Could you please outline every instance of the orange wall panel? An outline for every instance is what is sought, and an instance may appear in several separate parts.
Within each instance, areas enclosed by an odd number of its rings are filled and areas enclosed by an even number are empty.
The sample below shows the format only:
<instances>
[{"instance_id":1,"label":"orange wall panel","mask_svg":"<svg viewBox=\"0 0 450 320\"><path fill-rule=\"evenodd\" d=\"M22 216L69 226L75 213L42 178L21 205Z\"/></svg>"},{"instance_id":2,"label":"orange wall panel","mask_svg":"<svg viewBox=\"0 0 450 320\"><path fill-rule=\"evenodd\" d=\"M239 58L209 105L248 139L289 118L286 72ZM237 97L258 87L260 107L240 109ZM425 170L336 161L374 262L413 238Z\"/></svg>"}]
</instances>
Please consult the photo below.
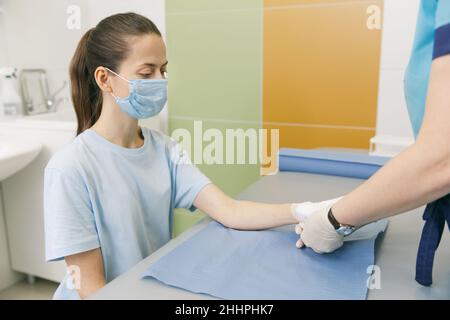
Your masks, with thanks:
<instances>
[{"instance_id":1,"label":"orange wall panel","mask_svg":"<svg viewBox=\"0 0 450 320\"><path fill-rule=\"evenodd\" d=\"M381 30L369 30L366 23L368 18L367 7L371 4L375 4L382 8L383 1L375 0L369 3L365 1L326 1L286 0L280 1L266 0L264 9L263 64L263 119L265 126L280 127L280 147L290 147L309 148L324 146L368 148L370 139L375 133L381 34ZM307 125L323 125L327 128L315 128L295 127L294 124ZM350 126L354 129L342 128Z\"/></svg>"},{"instance_id":2,"label":"orange wall panel","mask_svg":"<svg viewBox=\"0 0 450 320\"><path fill-rule=\"evenodd\" d=\"M304 127L288 125L275 125L265 124L263 128L270 129L279 129L279 146L289 148L298 148L309 149L325 147L368 149L369 139L375 135L375 130L363 130L334 128L324 128Z\"/></svg>"},{"instance_id":3,"label":"orange wall panel","mask_svg":"<svg viewBox=\"0 0 450 320\"><path fill-rule=\"evenodd\" d=\"M353 0L264 0L264 6L267 7L271 6L274 7L290 5L290 6L302 4L310 5L311 4L318 4L331 3L340 4L348 2Z\"/></svg>"}]
</instances>

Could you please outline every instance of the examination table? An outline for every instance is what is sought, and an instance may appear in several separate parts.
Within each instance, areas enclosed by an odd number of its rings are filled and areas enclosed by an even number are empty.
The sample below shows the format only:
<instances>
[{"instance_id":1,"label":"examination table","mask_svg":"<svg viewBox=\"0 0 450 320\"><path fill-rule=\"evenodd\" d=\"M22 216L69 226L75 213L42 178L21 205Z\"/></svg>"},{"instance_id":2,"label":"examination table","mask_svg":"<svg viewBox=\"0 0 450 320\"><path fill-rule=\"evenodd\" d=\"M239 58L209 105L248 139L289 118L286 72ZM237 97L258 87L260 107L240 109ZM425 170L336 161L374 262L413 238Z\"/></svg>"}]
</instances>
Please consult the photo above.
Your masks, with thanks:
<instances>
[{"instance_id":1,"label":"examination table","mask_svg":"<svg viewBox=\"0 0 450 320\"><path fill-rule=\"evenodd\" d=\"M367 299L450 299L450 233L445 230L435 258L433 276L433 285L429 287L423 287L414 281L416 254L423 224L422 217L424 206L405 214L390 218L390 223L385 233L378 239L375 254L375 264L380 267L381 289L369 289ZM356 187L365 180L359 179L317 174L293 172L280 172L276 175L263 177L240 194L237 198L248 200L277 203L311 201L320 201L344 195ZM91 299L216 299L208 295L192 293L188 291L166 285L152 278L142 278L142 274L150 265L185 241L207 225L211 220L207 217L191 228L172 240L128 271L112 281L96 293L92 295ZM292 225L284 228L293 228Z\"/></svg>"}]
</instances>

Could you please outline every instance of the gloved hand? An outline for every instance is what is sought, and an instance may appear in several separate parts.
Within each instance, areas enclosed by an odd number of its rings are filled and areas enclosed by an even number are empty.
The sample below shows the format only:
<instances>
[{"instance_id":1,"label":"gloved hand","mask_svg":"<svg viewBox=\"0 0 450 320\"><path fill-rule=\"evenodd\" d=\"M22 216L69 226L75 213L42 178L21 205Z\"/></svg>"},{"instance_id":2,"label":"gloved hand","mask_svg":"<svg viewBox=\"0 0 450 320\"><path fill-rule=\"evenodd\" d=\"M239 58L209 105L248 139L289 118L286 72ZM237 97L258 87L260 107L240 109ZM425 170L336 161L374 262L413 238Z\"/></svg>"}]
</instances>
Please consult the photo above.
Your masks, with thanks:
<instances>
[{"instance_id":1,"label":"gloved hand","mask_svg":"<svg viewBox=\"0 0 450 320\"><path fill-rule=\"evenodd\" d=\"M317 203L308 202L292 205L292 210L294 217L296 217L299 223L296 227L296 233L300 235L300 238L297 242L297 247L300 248L305 246L310 247L317 253L329 253L334 251L343 245L343 236L338 234L328 219L328 212L331 206L343 197L341 197Z\"/></svg>"},{"instance_id":2,"label":"gloved hand","mask_svg":"<svg viewBox=\"0 0 450 320\"><path fill-rule=\"evenodd\" d=\"M304 223L314 212L324 208L328 208L328 209L338 201L344 197L339 197L332 199L328 200L319 202L311 202L293 203L291 206L291 210L292 214L300 223Z\"/></svg>"}]
</instances>

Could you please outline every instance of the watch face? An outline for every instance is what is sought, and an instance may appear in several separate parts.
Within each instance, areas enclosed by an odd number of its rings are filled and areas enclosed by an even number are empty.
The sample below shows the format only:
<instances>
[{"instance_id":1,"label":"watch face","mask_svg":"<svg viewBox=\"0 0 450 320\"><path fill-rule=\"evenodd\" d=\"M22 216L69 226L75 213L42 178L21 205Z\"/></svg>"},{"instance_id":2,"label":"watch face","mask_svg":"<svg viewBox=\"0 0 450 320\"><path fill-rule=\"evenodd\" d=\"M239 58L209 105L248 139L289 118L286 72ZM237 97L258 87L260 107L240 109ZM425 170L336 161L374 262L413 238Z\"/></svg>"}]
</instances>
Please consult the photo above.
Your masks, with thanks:
<instances>
[{"instance_id":1,"label":"watch face","mask_svg":"<svg viewBox=\"0 0 450 320\"><path fill-rule=\"evenodd\" d=\"M353 233L354 229L352 228L345 228L344 235L345 236L347 236Z\"/></svg>"},{"instance_id":2,"label":"watch face","mask_svg":"<svg viewBox=\"0 0 450 320\"><path fill-rule=\"evenodd\" d=\"M347 226L342 226L336 230L338 234L342 235L343 236L347 236L353 233L355 229L353 227Z\"/></svg>"}]
</instances>

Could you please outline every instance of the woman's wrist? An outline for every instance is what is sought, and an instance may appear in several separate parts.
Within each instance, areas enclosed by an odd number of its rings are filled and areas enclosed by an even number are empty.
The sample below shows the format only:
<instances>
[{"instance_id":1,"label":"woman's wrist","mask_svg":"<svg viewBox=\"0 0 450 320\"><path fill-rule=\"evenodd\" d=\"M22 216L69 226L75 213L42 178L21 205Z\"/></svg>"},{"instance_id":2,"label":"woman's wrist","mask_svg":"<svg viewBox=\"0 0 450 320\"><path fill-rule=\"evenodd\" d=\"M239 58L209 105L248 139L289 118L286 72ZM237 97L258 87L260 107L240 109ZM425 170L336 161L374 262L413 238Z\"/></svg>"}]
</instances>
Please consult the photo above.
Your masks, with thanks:
<instances>
[{"instance_id":1,"label":"woman's wrist","mask_svg":"<svg viewBox=\"0 0 450 320\"><path fill-rule=\"evenodd\" d=\"M290 203L285 205L289 208L288 212L288 216L286 216L286 218L288 222L288 224L296 224L299 222L297 217L296 214L296 209L297 203Z\"/></svg>"}]
</instances>

